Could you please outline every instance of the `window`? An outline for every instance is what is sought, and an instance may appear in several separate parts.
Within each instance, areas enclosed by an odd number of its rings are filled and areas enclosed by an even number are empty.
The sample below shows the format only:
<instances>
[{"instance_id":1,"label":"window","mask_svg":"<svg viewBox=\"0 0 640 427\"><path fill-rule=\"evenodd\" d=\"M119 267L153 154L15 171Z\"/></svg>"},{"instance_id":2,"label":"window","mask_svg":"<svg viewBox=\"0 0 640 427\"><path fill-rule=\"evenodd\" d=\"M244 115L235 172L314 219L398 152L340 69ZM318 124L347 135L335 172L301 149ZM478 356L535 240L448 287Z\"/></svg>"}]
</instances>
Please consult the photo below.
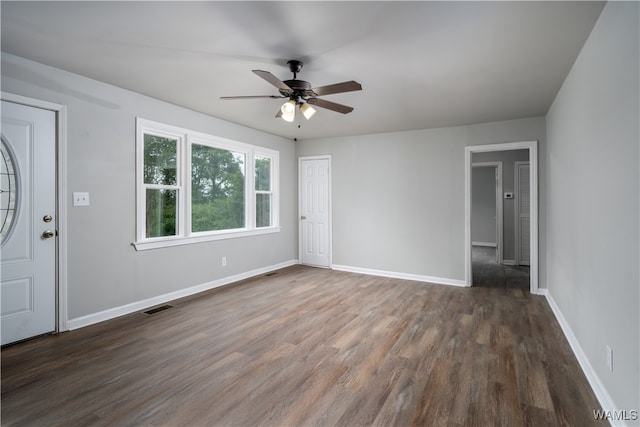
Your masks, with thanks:
<instances>
[{"instance_id":1,"label":"window","mask_svg":"<svg viewBox=\"0 0 640 427\"><path fill-rule=\"evenodd\" d=\"M268 157L262 157L258 156L255 160L255 193L256 223L256 227L267 227L271 226L272 222L271 212L272 196L273 195L271 179L271 166L272 160Z\"/></svg>"},{"instance_id":2,"label":"window","mask_svg":"<svg viewBox=\"0 0 640 427\"><path fill-rule=\"evenodd\" d=\"M191 231L195 232L240 229L245 227L245 168L246 158L245 154L200 144L191 144Z\"/></svg>"},{"instance_id":3,"label":"window","mask_svg":"<svg viewBox=\"0 0 640 427\"><path fill-rule=\"evenodd\" d=\"M146 227L145 237L150 238L176 235L177 215L177 209L180 190L178 179L179 175L178 164L178 149L180 139L160 135L144 134L144 151L143 184L145 189Z\"/></svg>"},{"instance_id":4,"label":"window","mask_svg":"<svg viewBox=\"0 0 640 427\"><path fill-rule=\"evenodd\" d=\"M139 250L274 232L279 231L277 211L278 152L272 150L137 118L137 177L138 183L137 218L137 240L134 245Z\"/></svg>"}]
</instances>

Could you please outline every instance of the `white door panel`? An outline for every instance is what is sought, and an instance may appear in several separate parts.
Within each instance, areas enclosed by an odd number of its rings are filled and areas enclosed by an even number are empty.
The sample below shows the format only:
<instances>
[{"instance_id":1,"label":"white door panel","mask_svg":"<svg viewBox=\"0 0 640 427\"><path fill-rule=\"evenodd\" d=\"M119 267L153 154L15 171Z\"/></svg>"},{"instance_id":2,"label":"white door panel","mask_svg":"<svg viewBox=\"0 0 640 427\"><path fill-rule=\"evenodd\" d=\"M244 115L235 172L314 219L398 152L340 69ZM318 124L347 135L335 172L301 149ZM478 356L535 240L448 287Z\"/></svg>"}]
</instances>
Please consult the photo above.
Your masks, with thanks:
<instances>
[{"instance_id":1,"label":"white door panel","mask_svg":"<svg viewBox=\"0 0 640 427\"><path fill-rule=\"evenodd\" d=\"M3 153L1 202L2 206L1 289L1 341L3 345L45 333L55 331L56 271L56 206L55 151L56 119L55 112L2 101L2 146Z\"/></svg>"},{"instance_id":2,"label":"white door panel","mask_svg":"<svg viewBox=\"0 0 640 427\"><path fill-rule=\"evenodd\" d=\"M310 265L326 267L330 267L330 219L329 202L330 198L329 159L301 159L299 175L300 201L301 263Z\"/></svg>"},{"instance_id":3,"label":"white door panel","mask_svg":"<svg viewBox=\"0 0 640 427\"><path fill-rule=\"evenodd\" d=\"M516 162L516 179L517 183L516 190L516 199L517 237L516 247L517 253L517 263L520 265L530 265L530 211L531 207L530 186L530 170L528 162Z\"/></svg>"}]
</instances>

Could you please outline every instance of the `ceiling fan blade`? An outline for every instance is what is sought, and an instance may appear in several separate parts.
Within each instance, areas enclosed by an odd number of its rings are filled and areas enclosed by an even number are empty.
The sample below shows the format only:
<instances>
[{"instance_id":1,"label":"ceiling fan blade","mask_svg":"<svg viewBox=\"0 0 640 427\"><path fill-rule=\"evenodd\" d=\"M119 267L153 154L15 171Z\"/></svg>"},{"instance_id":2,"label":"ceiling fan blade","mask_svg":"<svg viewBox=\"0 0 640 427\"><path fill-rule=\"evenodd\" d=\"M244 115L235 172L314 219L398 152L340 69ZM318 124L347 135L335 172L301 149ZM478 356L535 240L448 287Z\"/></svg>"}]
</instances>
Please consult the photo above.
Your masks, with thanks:
<instances>
[{"instance_id":1,"label":"ceiling fan blade","mask_svg":"<svg viewBox=\"0 0 640 427\"><path fill-rule=\"evenodd\" d=\"M278 111L276 115L275 114L275 118L280 118L282 116L282 112L281 109L278 109Z\"/></svg>"},{"instance_id":2,"label":"ceiling fan blade","mask_svg":"<svg viewBox=\"0 0 640 427\"><path fill-rule=\"evenodd\" d=\"M330 94L340 93L354 91L362 90L361 84L355 81L347 81L345 82L329 85L314 88L311 90L319 96L322 96Z\"/></svg>"},{"instance_id":3,"label":"ceiling fan blade","mask_svg":"<svg viewBox=\"0 0 640 427\"><path fill-rule=\"evenodd\" d=\"M227 100L250 99L267 99L265 98L278 99L283 98L282 96L270 95L266 95L264 96L226 96L220 97L220 99Z\"/></svg>"},{"instance_id":4,"label":"ceiling fan blade","mask_svg":"<svg viewBox=\"0 0 640 427\"><path fill-rule=\"evenodd\" d=\"M353 109L353 107L348 106L318 98L311 98L306 101L310 104L323 108L338 112L344 114L350 113Z\"/></svg>"},{"instance_id":5,"label":"ceiling fan blade","mask_svg":"<svg viewBox=\"0 0 640 427\"><path fill-rule=\"evenodd\" d=\"M267 71L259 70L253 70L251 71L277 88L288 93L292 93L293 89L286 84L271 73Z\"/></svg>"}]
</instances>

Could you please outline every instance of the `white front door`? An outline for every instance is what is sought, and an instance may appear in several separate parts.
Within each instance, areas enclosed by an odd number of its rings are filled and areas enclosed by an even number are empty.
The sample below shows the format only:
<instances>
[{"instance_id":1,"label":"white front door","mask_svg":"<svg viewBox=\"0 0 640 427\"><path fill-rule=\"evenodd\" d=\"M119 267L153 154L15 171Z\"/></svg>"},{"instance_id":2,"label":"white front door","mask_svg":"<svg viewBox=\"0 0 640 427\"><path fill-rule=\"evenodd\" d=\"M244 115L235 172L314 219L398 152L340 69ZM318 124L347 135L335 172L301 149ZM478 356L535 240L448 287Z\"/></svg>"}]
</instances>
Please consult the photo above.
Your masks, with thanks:
<instances>
[{"instance_id":1,"label":"white front door","mask_svg":"<svg viewBox=\"0 0 640 427\"><path fill-rule=\"evenodd\" d=\"M301 158L299 165L300 238L300 255L302 264L324 267L330 267L330 253L331 247L330 238L331 234L330 219L330 158Z\"/></svg>"},{"instance_id":2,"label":"white front door","mask_svg":"<svg viewBox=\"0 0 640 427\"><path fill-rule=\"evenodd\" d=\"M1 174L1 286L0 298L1 302L1 341L3 345L46 333L55 331L56 327L56 112L2 101L1 120L2 157Z\"/></svg>"}]
</instances>

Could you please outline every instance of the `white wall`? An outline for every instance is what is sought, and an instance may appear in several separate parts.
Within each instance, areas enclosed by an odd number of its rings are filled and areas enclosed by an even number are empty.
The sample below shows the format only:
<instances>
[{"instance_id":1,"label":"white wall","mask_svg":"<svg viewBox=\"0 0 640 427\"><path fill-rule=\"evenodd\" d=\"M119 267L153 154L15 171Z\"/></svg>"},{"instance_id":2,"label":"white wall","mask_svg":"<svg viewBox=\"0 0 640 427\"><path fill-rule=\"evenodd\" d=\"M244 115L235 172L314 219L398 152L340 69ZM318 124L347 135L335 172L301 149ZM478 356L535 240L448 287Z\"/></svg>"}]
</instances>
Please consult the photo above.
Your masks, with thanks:
<instances>
[{"instance_id":1,"label":"white wall","mask_svg":"<svg viewBox=\"0 0 640 427\"><path fill-rule=\"evenodd\" d=\"M243 273L297 259L296 172L293 142L285 139L233 124L93 80L2 53L2 91L65 105L68 109L68 192L85 191L90 193L91 206L87 208L73 208L70 199L65 201L68 215L68 311L70 320ZM281 225L281 233L136 252L131 244L135 239L135 186L135 120L136 116L273 149L280 151ZM221 256L227 256L227 267L221 267Z\"/></svg>"},{"instance_id":2,"label":"white wall","mask_svg":"<svg viewBox=\"0 0 640 427\"><path fill-rule=\"evenodd\" d=\"M545 151L545 118L525 119L456 127L360 136L299 141L296 145L296 156L332 154L333 204L333 263L338 265L462 281L465 276L464 225L465 211L464 204L465 146L509 142L539 140L540 153ZM540 192L544 195L545 183L540 179ZM539 226L544 229L543 217Z\"/></svg>"},{"instance_id":3,"label":"white wall","mask_svg":"<svg viewBox=\"0 0 640 427\"><path fill-rule=\"evenodd\" d=\"M546 193L547 217L547 287L598 379L619 410L640 410L640 385L639 216L639 114L639 2L615 2L607 4L550 109L547 118L547 132L548 142L546 156L549 186ZM607 370L606 349L607 344L614 350L614 371Z\"/></svg>"},{"instance_id":4,"label":"white wall","mask_svg":"<svg viewBox=\"0 0 640 427\"><path fill-rule=\"evenodd\" d=\"M497 167L473 167L472 172L472 191L471 224L471 237L473 244L497 244L497 230L496 223L497 219L496 200L496 180L495 176Z\"/></svg>"}]
</instances>

